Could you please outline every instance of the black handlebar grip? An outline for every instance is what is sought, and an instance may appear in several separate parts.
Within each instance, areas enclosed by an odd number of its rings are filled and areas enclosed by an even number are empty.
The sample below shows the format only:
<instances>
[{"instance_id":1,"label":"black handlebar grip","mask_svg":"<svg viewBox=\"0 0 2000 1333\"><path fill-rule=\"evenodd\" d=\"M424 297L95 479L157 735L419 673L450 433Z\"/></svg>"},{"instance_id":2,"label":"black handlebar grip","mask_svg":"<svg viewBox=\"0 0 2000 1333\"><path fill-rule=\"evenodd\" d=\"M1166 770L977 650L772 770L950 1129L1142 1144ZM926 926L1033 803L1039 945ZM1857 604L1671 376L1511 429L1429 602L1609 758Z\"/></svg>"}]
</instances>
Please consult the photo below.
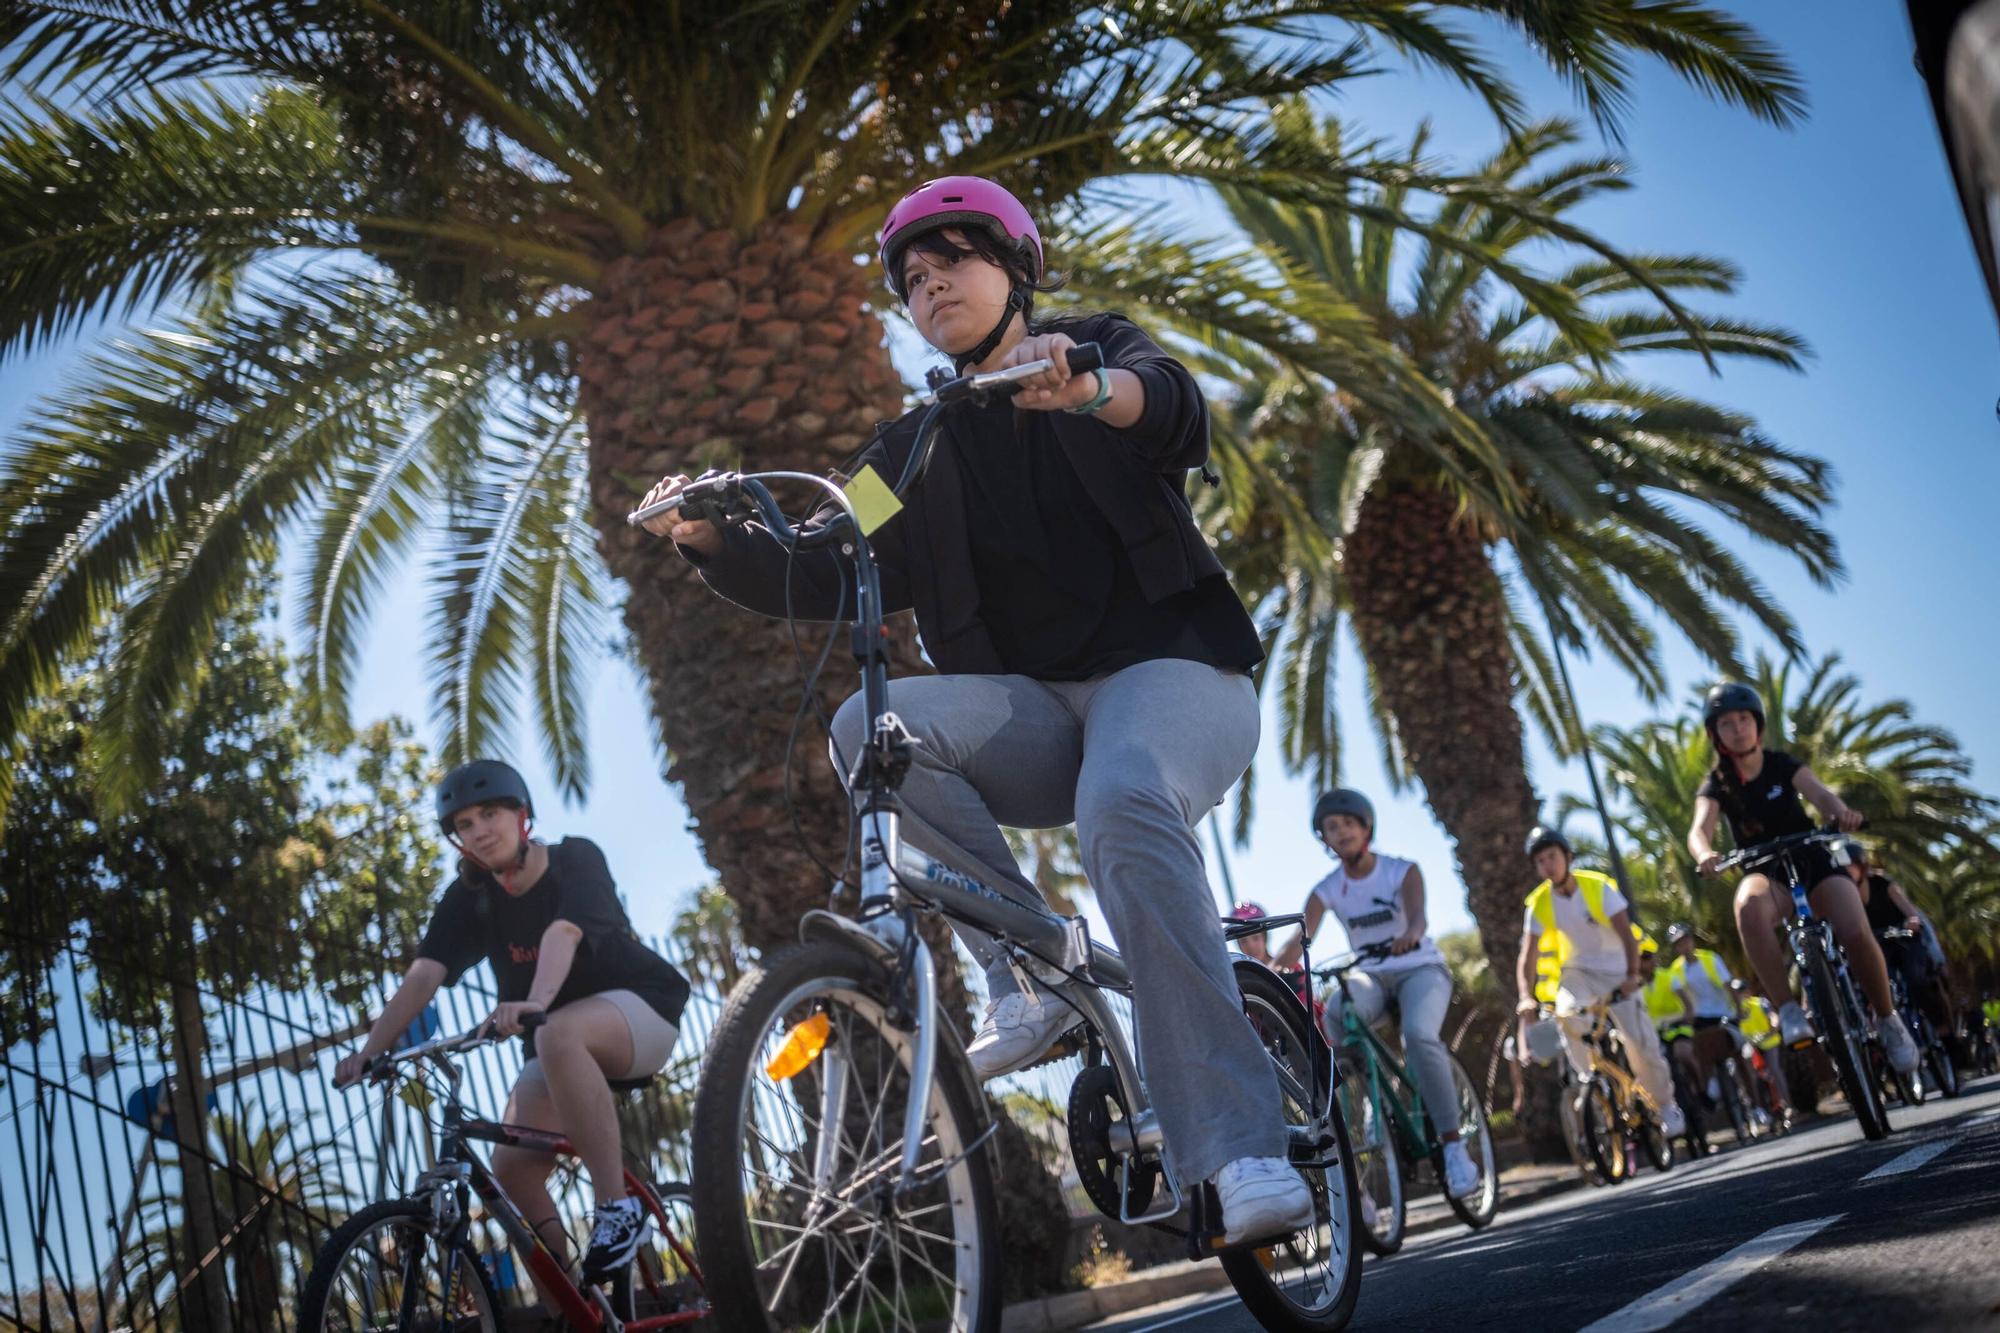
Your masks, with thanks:
<instances>
[{"instance_id":1,"label":"black handlebar grip","mask_svg":"<svg viewBox=\"0 0 2000 1333\"><path fill-rule=\"evenodd\" d=\"M1079 375L1103 368L1104 362L1101 347L1095 342L1074 345L1066 350L1065 361L1072 375Z\"/></svg>"},{"instance_id":2,"label":"black handlebar grip","mask_svg":"<svg viewBox=\"0 0 2000 1333\"><path fill-rule=\"evenodd\" d=\"M530 1011L520 1016L519 1024L523 1031L531 1031L544 1025L548 1020L548 1014L544 1011Z\"/></svg>"}]
</instances>

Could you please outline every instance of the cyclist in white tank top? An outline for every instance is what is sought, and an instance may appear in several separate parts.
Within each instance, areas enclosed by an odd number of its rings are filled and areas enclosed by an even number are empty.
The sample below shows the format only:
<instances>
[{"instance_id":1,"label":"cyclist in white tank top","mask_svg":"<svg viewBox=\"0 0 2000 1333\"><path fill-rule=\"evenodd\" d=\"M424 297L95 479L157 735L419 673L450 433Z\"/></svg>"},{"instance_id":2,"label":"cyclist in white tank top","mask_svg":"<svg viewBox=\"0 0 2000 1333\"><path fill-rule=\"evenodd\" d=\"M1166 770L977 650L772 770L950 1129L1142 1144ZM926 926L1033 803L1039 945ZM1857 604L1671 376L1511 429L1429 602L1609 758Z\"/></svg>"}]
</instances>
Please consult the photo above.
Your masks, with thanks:
<instances>
[{"instance_id":1,"label":"cyclist in white tank top","mask_svg":"<svg viewBox=\"0 0 2000 1333\"><path fill-rule=\"evenodd\" d=\"M1306 902L1304 928L1282 950L1276 964L1281 972L1295 966L1329 910L1340 918L1352 949L1387 946L1391 954L1350 975L1347 985L1358 1015L1371 1026L1384 1015L1391 995L1400 1007L1404 1055L1433 1124L1441 1128L1448 1191L1456 1198L1471 1194L1480 1187L1479 1171L1460 1140L1456 1091L1448 1052L1440 1036L1453 987L1442 954L1428 933L1423 875L1411 861L1373 851L1374 809L1362 793L1339 788L1320 797L1313 810L1313 832L1339 864L1315 886ZM1337 987L1326 996L1329 1038L1339 1040L1341 995Z\"/></svg>"}]
</instances>

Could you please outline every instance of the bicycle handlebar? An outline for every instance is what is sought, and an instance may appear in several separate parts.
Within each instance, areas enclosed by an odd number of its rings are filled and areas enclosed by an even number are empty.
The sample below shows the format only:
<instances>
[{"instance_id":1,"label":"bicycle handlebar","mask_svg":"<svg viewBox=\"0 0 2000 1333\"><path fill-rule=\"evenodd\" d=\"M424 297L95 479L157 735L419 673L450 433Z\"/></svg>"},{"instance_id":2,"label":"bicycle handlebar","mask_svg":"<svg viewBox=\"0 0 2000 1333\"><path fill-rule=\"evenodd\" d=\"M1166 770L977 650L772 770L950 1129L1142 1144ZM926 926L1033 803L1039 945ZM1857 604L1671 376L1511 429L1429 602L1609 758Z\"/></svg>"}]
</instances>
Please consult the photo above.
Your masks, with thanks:
<instances>
[{"instance_id":1,"label":"bicycle handlebar","mask_svg":"<svg viewBox=\"0 0 2000 1333\"><path fill-rule=\"evenodd\" d=\"M1390 945L1385 943L1366 946L1355 950L1348 958L1314 969L1314 975L1323 980L1351 971L1367 962L1380 961L1395 956Z\"/></svg>"},{"instance_id":2,"label":"bicycle handlebar","mask_svg":"<svg viewBox=\"0 0 2000 1333\"><path fill-rule=\"evenodd\" d=\"M1738 850L1718 859L1715 873L1719 874L1744 866L1762 864L1778 858L1787 852L1810 845L1821 844L1829 846L1848 840L1849 834L1834 826L1805 833L1789 834Z\"/></svg>"},{"instance_id":3,"label":"bicycle handlebar","mask_svg":"<svg viewBox=\"0 0 2000 1333\"><path fill-rule=\"evenodd\" d=\"M483 1022L468 1032L455 1036L438 1038L404 1050L379 1054L366 1064L356 1082L364 1082L384 1076L394 1065L417 1061L434 1056L454 1054L506 1039L492 1029L491 1024ZM545 1011L530 1011L520 1019L522 1031L531 1031L544 1025L549 1019Z\"/></svg>"},{"instance_id":4,"label":"bicycle handlebar","mask_svg":"<svg viewBox=\"0 0 2000 1333\"><path fill-rule=\"evenodd\" d=\"M678 508L686 520L708 521L720 527L747 517L746 499L768 520L779 517L780 535L798 539L757 478L761 477L823 480L805 474L721 472L690 481L678 491L629 513L626 522L633 526ZM919 399L932 408L966 400L979 400L995 392L1017 392L1021 382L1054 368L1053 358L1044 358L1002 370L976 373L939 382ZM1073 376L1104 369L1102 348L1094 342L1068 347L1064 358ZM805 540L808 547L831 537L813 533ZM900 496L903 488L900 484L893 488Z\"/></svg>"}]
</instances>

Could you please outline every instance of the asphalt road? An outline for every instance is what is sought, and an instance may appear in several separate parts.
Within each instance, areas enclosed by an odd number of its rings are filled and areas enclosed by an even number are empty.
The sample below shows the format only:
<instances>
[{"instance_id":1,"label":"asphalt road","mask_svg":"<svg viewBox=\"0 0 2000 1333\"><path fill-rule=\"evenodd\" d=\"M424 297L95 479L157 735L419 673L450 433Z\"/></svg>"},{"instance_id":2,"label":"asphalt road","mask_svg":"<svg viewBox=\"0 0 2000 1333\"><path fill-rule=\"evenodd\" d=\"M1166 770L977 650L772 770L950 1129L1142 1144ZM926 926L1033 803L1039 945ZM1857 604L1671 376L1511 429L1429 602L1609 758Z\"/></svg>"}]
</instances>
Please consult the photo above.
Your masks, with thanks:
<instances>
[{"instance_id":1,"label":"asphalt road","mask_svg":"<svg viewBox=\"0 0 2000 1333\"><path fill-rule=\"evenodd\" d=\"M2000 1329L2000 1077L1969 1084L1958 1099L1891 1111L1892 1134L1881 1143L1868 1144L1851 1118L1836 1117L1790 1135L1606 1188L1582 1190L1499 1216L1483 1234L1454 1229L1414 1238L1395 1257L1367 1260L1353 1330L1482 1329L1632 1333L1655 1328L1862 1330ZM1259 1326L1230 1298L1207 1295L1090 1325L1091 1333L1251 1331Z\"/></svg>"}]
</instances>

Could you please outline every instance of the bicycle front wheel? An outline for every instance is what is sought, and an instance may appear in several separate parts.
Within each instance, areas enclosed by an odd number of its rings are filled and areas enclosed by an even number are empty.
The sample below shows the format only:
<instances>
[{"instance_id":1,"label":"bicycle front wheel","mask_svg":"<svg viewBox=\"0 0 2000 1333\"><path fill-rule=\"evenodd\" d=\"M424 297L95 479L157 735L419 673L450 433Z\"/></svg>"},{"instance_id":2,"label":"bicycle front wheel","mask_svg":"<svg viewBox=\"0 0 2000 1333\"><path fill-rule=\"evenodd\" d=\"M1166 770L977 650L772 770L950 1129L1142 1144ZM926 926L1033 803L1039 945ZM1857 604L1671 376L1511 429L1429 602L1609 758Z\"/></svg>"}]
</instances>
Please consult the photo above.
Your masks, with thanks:
<instances>
[{"instance_id":1,"label":"bicycle front wheel","mask_svg":"<svg viewBox=\"0 0 2000 1333\"><path fill-rule=\"evenodd\" d=\"M1360 1238L1371 1252L1384 1256L1395 1253L1402 1245L1406 1219L1406 1200L1396 1126L1370 1094L1365 1074L1359 1074L1341 1086L1340 1099L1351 1138L1362 1223Z\"/></svg>"},{"instance_id":2,"label":"bicycle front wheel","mask_svg":"<svg viewBox=\"0 0 2000 1333\"><path fill-rule=\"evenodd\" d=\"M1606 1183L1616 1183L1631 1174L1632 1165L1627 1158L1625 1135L1615 1096L1608 1080L1601 1075L1591 1077L1580 1095L1581 1136L1589 1159L1598 1177Z\"/></svg>"},{"instance_id":3,"label":"bicycle front wheel","mask_svg":"<svg viewBox=\"0 0 2000 1333\"><path fill-rule=\"evenodd\" d=\"M959 1333L987 1333L998 1328L1001 1299L995 1196L989 1151L978 1143L984 1124L970 1075L944 1038L927 1102L918 1170L910 1181L902 1176L904 1113L912 1098L915 1034L890 1020L887 977L873 961L837 943L815 943L775 954L742 978L717 1025L700 1075L691 1146L697 1249L716 1326L737 1333L813 1328L907 1333L936 1324Z\"/></svg>"},{"instance_id":4,"label":"bicycle front wheel","mask_svg":"<svg viewBox=\"0 0 2000 1333\"><path fill-rule=\"evenodd\" d=\"M1858 1009L1841 989L1817 928L1805 936L1803 977L1814 1017L1840 1086L1868 1140L1880 1140L1889 1130L1886 1107L1870 1059Z\"/></svg>"},{"instance_id":5,"label":"bicycle front wheel","mask_svg":"<svg viewBox=\"0 0 2000 1333\"><path fill-rule=\"evenodd\" d=\"M300 1333L499 1333L498 1302L485 1269L469 1245L447 1246L431 1232L429 1203L416 1199L381 1201L356 1213L334 1232L318 1254L300 1301Z\"/></svg>"},{"instance_id":6,"label":"bicycle front wheel","mask_svg":"<svg viewBox=\"0 0 2000 1333\"><path fill-rule=\"evenodd\" d=\"M1458 1128L1461 1140L1480 1174L1478 1189L1461 1198L1446 1194L1447 1204L1465 1224L1475 1229L1483 1228L1491 1222L1497 1210L1498 1188L1495 1152L1482 1097L1465 1068L1454 1054L1449 1057L1452 1075ZM1441 1183L1445 1180L1442 1144L1440 1140L1433 1154L1434 1167Z\"/></svg>"}]
</instances>

